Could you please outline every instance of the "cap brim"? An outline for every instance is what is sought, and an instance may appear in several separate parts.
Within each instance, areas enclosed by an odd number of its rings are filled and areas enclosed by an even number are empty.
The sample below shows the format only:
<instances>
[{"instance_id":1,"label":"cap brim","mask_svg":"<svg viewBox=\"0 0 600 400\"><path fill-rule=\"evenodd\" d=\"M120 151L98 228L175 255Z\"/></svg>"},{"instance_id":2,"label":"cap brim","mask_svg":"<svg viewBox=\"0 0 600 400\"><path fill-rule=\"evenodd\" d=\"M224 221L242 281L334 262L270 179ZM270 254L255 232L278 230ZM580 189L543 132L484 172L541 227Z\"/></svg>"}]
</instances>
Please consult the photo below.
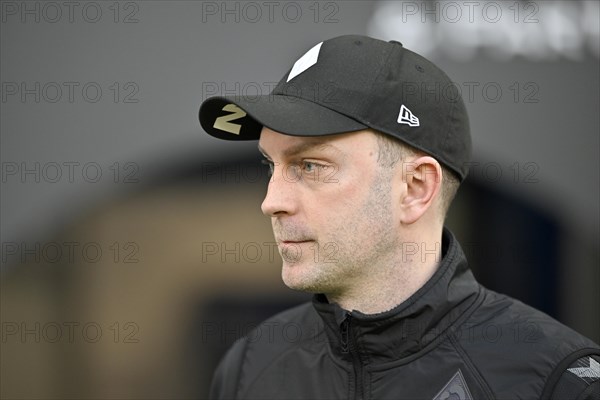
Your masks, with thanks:
<instances>
[{"instance_id":1,"label":"cap brim","mask_svg":"<svg viewBox=\"0 0 600 400\"><path fill-rule=\"evenodd\" d=\"M256 140L260 138L260 133L263 126L284 134L295 136L323 136L366 129L368 127L355 120L316 103L296 97L280 95L263 95L250 98L242 96L220 97L212 97L203 102L199 111L199 119L204 130L211 135L218 138L228 140Z\"/></svg>"}]
</instances>

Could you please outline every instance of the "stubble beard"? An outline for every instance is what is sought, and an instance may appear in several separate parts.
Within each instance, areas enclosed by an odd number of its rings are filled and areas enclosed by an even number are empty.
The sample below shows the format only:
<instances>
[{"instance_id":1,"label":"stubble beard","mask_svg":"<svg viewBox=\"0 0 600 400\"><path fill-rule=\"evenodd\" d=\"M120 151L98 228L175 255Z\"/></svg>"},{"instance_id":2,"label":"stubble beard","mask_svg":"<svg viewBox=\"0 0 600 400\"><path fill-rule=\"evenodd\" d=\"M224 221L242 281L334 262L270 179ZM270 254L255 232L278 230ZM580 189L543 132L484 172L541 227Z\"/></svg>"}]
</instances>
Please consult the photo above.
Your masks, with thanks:
<instances>
[{"instance_id":1,"label":"stubble beard","mask_svg":"<svg viewBox=\"0 0 600 400\"><path fill-rule=\"evenodd\" d=\"M338 226L329 231L336 233L335 239L315 242L302 246L302 254L299 259L294 248L282 249L281 254L283 259L282 278L286 286L294 290L312 293L323 293L331 297L339 296L348 291L359 291L356 286L368 281L372 272L376 272L380 264L389 262L390 255L396 248L397 229L386 223L391 219L391 185L390 178L384 174L378 174L365 201L353 215L360 217L360 223L352 224L353 218L339 219Z\"/></svg>"}]
</instances>

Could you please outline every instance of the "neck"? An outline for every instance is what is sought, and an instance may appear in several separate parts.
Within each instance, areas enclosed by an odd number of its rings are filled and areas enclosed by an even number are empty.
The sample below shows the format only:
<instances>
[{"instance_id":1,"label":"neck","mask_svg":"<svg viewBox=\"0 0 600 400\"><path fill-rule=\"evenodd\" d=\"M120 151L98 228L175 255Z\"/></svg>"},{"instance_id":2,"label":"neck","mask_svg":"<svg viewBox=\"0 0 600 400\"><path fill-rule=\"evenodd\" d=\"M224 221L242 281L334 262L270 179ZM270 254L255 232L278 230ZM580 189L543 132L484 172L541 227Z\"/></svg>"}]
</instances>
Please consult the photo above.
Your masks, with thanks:
<instances>
[{"instance_id":1,"label":"neck","mask_svg":"<svg viewBox=\"0 0 600 400\"><path fill-rule=\"evenodd\" d=\"M325 293L329 303L336 303L342 308L350 311L355 310L365 314L375 314L387 311L397 306L409 298L427 282L435 272L441 260L442 254L441 231L440 234L427 237L420 235L420 240L405 241L399 244L396 252L391 256L368 269L358 285L353 285L335 293Z\"/></svg>"}]
</instances>

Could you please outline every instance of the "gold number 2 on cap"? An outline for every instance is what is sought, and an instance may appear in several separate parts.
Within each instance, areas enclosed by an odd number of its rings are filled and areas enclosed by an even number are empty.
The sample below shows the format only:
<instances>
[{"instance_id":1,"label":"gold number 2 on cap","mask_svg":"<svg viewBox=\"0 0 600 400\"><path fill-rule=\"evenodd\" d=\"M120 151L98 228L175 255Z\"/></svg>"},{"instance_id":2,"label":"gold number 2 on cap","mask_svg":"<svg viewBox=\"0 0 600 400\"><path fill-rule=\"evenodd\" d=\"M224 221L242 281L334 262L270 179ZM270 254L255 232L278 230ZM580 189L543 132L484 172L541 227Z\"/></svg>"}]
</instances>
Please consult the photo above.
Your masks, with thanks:
<instances>
[{"instance_id":1,"label":"gold number 2 on cap","mask_svg":"<svg viewBox=\"0 0 600 400\"><path fill-rule=\"evenodd\" d=\"M239 135L241 127L241 125L232 123L230 121L245 117L248 114L244 111L235 104L228 104L223 107L222 111L227 111L233 113L218 117L215 121L213 127L220 130L229 132L233 134Z\"/></svg>"}]
</instances>

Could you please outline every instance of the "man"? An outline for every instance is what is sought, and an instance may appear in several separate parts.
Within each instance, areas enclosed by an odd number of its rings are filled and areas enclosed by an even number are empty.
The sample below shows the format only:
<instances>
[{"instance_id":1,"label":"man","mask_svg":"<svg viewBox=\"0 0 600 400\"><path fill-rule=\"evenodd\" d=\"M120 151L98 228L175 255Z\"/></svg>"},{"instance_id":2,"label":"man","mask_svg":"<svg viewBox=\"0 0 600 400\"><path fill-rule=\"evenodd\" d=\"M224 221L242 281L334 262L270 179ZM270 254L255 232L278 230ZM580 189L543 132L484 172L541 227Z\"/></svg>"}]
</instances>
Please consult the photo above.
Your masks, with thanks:
<instances>
[{"instance_id":1,"label":"man","mask_svg":"<svg viewBox=\"0 0 600 400\"><path fill-rule=\"evenodd\" d=\"M485 289L475 281L458 242L444 226L445 214L460 182L466 178L471 146L468 118L461 96L441 69L396 42L386 42L362 36L342 36L319 43L298 59L271 94L258 98L216 97L205 100L200 109L200 122L209 135L228 140L257 140L273 175L261 210L270 218L283 262L282 277L288 287L314 293L313 301L284 312L264 322L256 331L235 343L220 364L213 381L210 397L221 399L321 399L348 398L395 399L600 399L600 347L540 312L506 296Z\"/></svg>"}]
</instances>

